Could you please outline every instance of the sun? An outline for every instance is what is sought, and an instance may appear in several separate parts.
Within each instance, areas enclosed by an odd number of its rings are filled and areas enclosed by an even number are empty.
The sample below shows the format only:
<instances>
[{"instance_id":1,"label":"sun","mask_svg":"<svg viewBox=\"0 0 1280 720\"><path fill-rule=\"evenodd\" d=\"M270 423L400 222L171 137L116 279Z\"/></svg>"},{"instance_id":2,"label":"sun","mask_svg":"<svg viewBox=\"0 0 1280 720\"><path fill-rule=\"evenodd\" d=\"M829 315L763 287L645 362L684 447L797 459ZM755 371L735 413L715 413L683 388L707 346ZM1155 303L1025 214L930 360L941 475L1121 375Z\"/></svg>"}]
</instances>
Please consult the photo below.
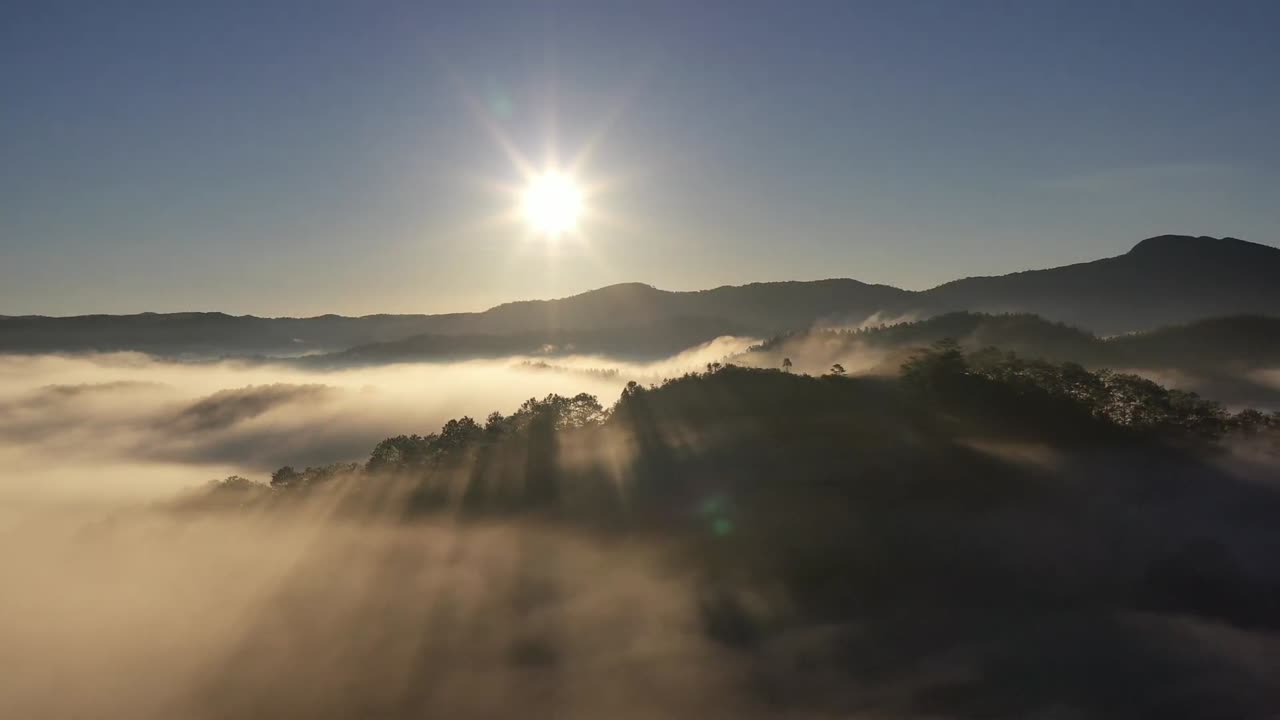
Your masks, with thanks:
<instances>
[{"instance_id":1,"label":"sun","mask_svg":"<svg viewBox=\"0 0 1280 720\"><path fill-rule=\"evenodd\" d=\"M576 230L583 208L583 195L576 183L567 175L557 172L547 172L531 179L522 194L521 209L525 221L535 233L550 238L555 238Z\"/></svg>"}]
</instances>

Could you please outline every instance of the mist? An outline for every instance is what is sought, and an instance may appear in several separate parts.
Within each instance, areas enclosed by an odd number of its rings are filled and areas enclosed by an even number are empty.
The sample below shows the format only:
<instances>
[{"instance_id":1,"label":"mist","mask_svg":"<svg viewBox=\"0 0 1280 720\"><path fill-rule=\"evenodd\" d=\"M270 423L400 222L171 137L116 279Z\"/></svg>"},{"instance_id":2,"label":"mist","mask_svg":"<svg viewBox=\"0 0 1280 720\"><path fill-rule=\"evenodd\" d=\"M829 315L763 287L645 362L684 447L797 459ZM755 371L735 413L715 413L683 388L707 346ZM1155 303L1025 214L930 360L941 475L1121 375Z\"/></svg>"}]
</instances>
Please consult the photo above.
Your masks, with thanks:
<instances>
[{"instance_id":1,"label":"mist","mask_svg":"<svg viewBox=\"0 0 1280 720\"><path fill-rule=\"evenodd\" d=\"M173 504L215 478L236 474L263 481L279 465L364 460L380 438L405 433L432 433L448 418L510 411L530 397L591 392L610 404L629 380L648 382L695 367L755 341L723 339L653 364L622 363L602 356L561 357L554 366L536 367L525 357L470 362L409 364L336 371L306 371L285 363L173 362L133 353L0 357L0 564L7 588L0 599L0 716L32 718L352 717L429 711L451 716L507 718L517 695L525 717L625 717L632 708L698 717L735 717L726 684L739 664L703 635L690 573L663 553L660 543L609 542L532 522L460 523L448 518L404 524L389 515L352 519L333 514L333 498L317 498L289 511L244 514L178 511Z\"/></svg>"},{"instance_id":2,"label":"mist","mask_svg":"<svg viewBox=\"0 0 1280 720\"><path fill-rule=\"evenodd\" d=\"M0 717L33 718L399 717L425 711L452 717L509 717L517 696L522 717L626 717L636 707L687 717L734 717L728 682L739 665L728 653L703 639L685 575L648 548L593 543L589 538L510 522L499 525L354 523L326 517L310 511L267 516L173 515L151 509L112 513L36 512L0 533L0 560L8 587L0 597Z\"/></svg>"},{"instance_id":3,"label":"mist","mask_svg":"<svg viewBox=\"0 0 1280 720\"><path fill-rule=\"evenodd\" d=\"M466 415L482 419L492 411L509 412L529 397L589 392L609 405L628 381L650 382L702 366L750 345L754 339L722 338L658 362L636 364L602 356L565 356L545 365L546 358L517 357L449 363L418 363L336 370L301 369L288 363L166 361L138 353L25 356L0 356L0 494L48 499L59 496L82 503L88 498L155 498L210 479L236 474L259 479L281 465L364 460L377 441L397 434L434 432L448 418Z\"/></svg>"},{"instance_id":4,"label":"mist","mask_svg":"<svg viewBox=\"0 0 1280 720\"><path fill-rule=\"evenodd\" d=\"M1230 452L1189 455L1142 444L1079 446L1054 434L1054 415L1019 411L1016 432L973 415L960 424L934 425L942 400L925 401L895 379L803 376L823 348L790 346L797 370L784 372L704 365L751 357L752 338L722 338L653 364L630 363L603 356L526 357L317 371L282 362L171 362L135 354L0 357L4 513L0 514L0 664L0 716L133 718L574 717L937 717L938 702L980 715L1115 708L1117 688L1151 698L1194 677L1196 701L1252 710L1274 702L1267 675L1280 664L1280 644L1266 606L1273 587L1274 435L1241 435ZM482 448L457 447L431 464L349 472L310 485L204 484L233 474L264 482L276 467L364 461L383 437L437 431L446 419L511 412L529 398L590 392L619 411L590 425L512 425ZM553 505L506 505L506 479L530 485L554 465L558 494Z\"/></svg>"}]
</instances>

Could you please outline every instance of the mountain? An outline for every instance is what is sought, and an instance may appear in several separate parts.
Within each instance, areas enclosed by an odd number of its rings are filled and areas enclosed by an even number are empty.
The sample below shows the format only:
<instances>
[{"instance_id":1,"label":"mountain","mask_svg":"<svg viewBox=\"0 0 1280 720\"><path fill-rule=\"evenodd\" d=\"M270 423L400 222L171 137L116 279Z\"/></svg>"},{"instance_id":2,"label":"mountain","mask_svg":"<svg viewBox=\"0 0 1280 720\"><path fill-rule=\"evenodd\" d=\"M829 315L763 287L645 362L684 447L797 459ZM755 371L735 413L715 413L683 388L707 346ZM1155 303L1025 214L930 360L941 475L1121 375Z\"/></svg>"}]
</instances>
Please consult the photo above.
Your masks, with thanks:
<instances>
[{"instance_id":1,"label":"mountain","mask_svg":"<svg viewBox=\"0 0 1280 720\"><path fill-rule=\"evenodd\" d=\"M409 357L416 342L422 356L456 355L445 338L493 352L506 346L574 345L579 352L605 352L629 342L619 336L633 331L657 348L680 342L695 344L725 334L770 335L822 325L855 325L876 314L929 316L959 310L1032 313L1104 334L1122 333L1225 315L1280 313L1280 249L1236 239L1166 235L1143 240L1123 255L1074 265L995 276L964 278L921 292L845 279L761 283L676 293L637 283L615 285L560 299L511 302L482 312L439 315L377 315L361 317L266 318L209 313L0 317L0 352L37 352L134 350L164 355L213 356L232 354L295 355L341 351L367 345L380 346L355 355ZM400 349L385 344L411 341ZM489 336L507 336L507 340L482 339Z\"/></svg>"},{"instance_id":2,"label":"mountain","mask_svg":"<svg viewBox=\"0 0 1280 720\"><path fill-rule=\"evenodd\" d=\"M974 350L992 346L1030 356L1056 360L1088 361L1097 356L1104 341L1084 330L1026 313L993 314L959 311L940 314L921 320L869 326L855 329L819 328L776 336L751 348L748 353L765 352L802 361L815 352L823 356L817 370L828 368L833 359L868 350L909 352L947 338L956 340L967 349ZM891 368L896 371L896 361Z\"/></svg>"},{"instance_id":3,"label":"mountain","mask_svg":"<svg viewBox=\"0 0 1280 720\"><path fill-rule=\"evenodd\" d=\"M407 315L379 315L360 317L329 315L307 318L263 318L252 316L235 316L214 312L184 312L180 313L145 313L130 315L92 315L65 317L23 316L0 317L0 352L137 351L163 355L217 356L227 354L257 354L288 355L327 350L337 350L356 345L397 339L425 331L445 316Z\"/></svg>"},{"instance_id":4,"label":"mountain","mask_svg":"<svg viewBox=\"0 0 1280 720\"><path fill-rule=\"evenodd\" d=\"M1143 240L1124 255L1056 268L958 280L919 293L847 279L761 283L690 292L671 292L636 283L616 285L558 300L509 303L478 314L452 316L456 328L495 334L533 329L583 330L625 326L651 326L675 318L719 319L744 331L760 334L824 325L858 324L873 314L931 314L963 310L993 313L1018 312L1035 314L1105 334L1128 332L1215 316L1280 313L1280 249L1236 239L1166 235Z\"/></svg>"},{"instance_id":5,"label":"mountain","mask_svg":"<svg viewBox=\"0 0 1280 720\"><path fill-rule=\"evenodd\" d=\"M1209 319L1147 331L1105 337L1029 314L999 314L952 312L917 321L852 330L818 329L774 337L725 361L754 367L776 367L787 357L798 371L818 375L827 373L837 363L851 372L896 376L901 365L918 350L945 338L957 340L966 351L973 352L992 347L1030 359L1077 363L1089 367L1141 372L1171 386L1195 391L1234 406L1251 406L1280 411L1280 385L1266 377L1266 371L1280 366L1280 316L1241 315Z\"/></svg>"},{"instance_id":6,"label":"mountain","mask_svg":"<svg viewBox=\"0 0 1280 720\"><path fill-rule=\"evenodd\" d=\"M648 326L679 318L715 319L748 332L767 333L808 326L819 321L860 321L881 308L908 305L913 293L885 285L873 285L849 279L830 279L820 281L755 283L742 286L724 286L708 290L685 292L664 291L639 283L619 284L560 300L516 302L498 306L475 317L473 322L487 332L508 332L516 329L543 328L562 330L588 330L631 325Z\"/></svg>"},{"instance_id":7,"label":"mountain","mask_svg":"<svg viewBox=\"0 0 1280 720\"><path fill-rule=\"evenodd\" d=\"M819 329L774 337L746 351L744 359L756 353L767 353L770 359L756 364L775 365L773 361L787 355L799 364L817 355L809 365L823 371L833 362L868 351L900 355L945 339L954 339L970 352L991 346L1027 357L1109 367L1157 368L1234 373L1280 366L1280 316L1242 315L1214 318L1141 332L1105 337L1031 314L988 314L963 311L942 314L919 321L898 323L855 330ZM896 372L897 358L888 367Z\"/></svg>"},{"instance_id":8,"label":"mountain","mask_svg":"<svg viewBox=\"0 0 1280 720\"><path fill-rule=\"evenodd\" d=\"M575 353L591 353L638 360L654 360L666 357L724 335L743 334L718 319L668 318L663 321L645 325L624 325L597 329L571 330L552 328L531 332L476 334L421 334L398 340L361 345L343 351L310 355L296 359L299 364L311 367L342 367L428 360L437 361L505 357L515 355L559 355Z\"/></svg>"},{"instance_id":9,"label":"mountain","mask_svg":"<svg viewBox=\"0 0 1280 720\"><path fill-rule=\"evenodd\" d=\"M1178 367L1225 373L1280 366L1280 316L1243 315L1208 319L1184 325L1165 327L1146 332L1114 336L1104 341L1109 361L1117 365Z\"/></svg>"},{"instance_id":10,"label":"mountain","mask_svg":"<svg viewBox=\"0 0 1280 720\"><path fill-rule=\"evenodd\" d=\"M936 311L965 310L988 312L1025 312L1083 327L1101 334L1129 332L1216 316L1242 314L1280 314L1280 249L1237 239L1165 235L1142 240L1124 255L1050 269L1028 271L993 277L973 277L947 283L922 293L923 307Z\"/></svg>"}]
</instances>

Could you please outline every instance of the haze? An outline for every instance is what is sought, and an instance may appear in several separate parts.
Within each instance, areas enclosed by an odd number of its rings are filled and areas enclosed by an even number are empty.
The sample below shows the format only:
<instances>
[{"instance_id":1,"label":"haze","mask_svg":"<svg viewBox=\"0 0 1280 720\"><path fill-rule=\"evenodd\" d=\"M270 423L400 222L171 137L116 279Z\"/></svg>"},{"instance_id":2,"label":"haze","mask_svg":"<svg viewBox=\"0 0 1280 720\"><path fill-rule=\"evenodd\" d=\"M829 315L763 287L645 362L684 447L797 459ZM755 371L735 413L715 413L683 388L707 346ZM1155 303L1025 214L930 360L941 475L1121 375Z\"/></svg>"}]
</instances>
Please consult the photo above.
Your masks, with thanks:
<instances>
[{"instance_id":1,"label":"haze","mask_svg":"<svg viewBox=\"0 0 1280 720\"><path fill-rule=\"evenodd\" d=\"M168 498L178 491L232 474L263 477L281 465L359 461L379 439L404 432L431 432L453 416L483 417L493 410L510 410L530 397L588 391L605 398L616 397L628 380L652 381L694 369L746 348L752 340L728 338L659 362L639 364L598 357L562 357L553 366L521 357L453 363L395 365L337 371L302 370L287 365L232 362L174 363L130 352L73 356L0 356L0 492L12 500L91 502Z\"/></svg>"}]
</instances>

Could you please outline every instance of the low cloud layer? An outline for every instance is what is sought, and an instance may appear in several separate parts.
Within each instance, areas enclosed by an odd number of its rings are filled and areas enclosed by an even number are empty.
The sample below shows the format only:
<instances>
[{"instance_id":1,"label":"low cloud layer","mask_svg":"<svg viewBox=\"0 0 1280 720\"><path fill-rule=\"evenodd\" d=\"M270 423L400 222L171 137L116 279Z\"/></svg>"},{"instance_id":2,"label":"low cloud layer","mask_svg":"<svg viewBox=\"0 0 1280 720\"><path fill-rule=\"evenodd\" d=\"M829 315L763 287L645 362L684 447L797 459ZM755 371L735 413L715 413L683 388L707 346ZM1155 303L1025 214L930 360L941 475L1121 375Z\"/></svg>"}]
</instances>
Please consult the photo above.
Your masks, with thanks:
<instances>
[{"instance_id":1,"label":"low cloud layer","mask_svg":"<svg viewBox=\"0 0 1280 720\"><path fill-rule=\"evenodd\" d=\"M75 497L163 495L217 477L236 473L259 479L278 466L363 460L376 442L391 435L434 432L449 418L465 415L482 418L492 411L509 412L530 397L588 392L610 405L629 379L649 383L717 361L755 342L748 338L722 338L653 364L627 363L600 356L570 356L545 365L522 358L451 363L406 364L330 371L299 369L291 365L232 362L183 363L163 361L135 353L41 356L0 356L0 495Z\"/></svg>"},{"instance_id":2,"label":"low cloud layer","mask_svg":"<svg viewBox=\"0 0 1280 720\"><path fill-rule=\"evenodd\" d=\"M1240 466L1228 477L1211 468L1113 451L1079 452L1016 442L969 441L969 447L1060 488L1089 485L1079 504L956 506L924 502L877 531L827 501L810 517L781 504L776 518L739 508L738 545L717 534L692 543L670 532L615 534L568 523L552 526L523 515L455 517L447 512L407 521L394 502L366 515L335 511L347 488L336 482L292 503L222 508L138 502L234 472L262 480L273 467L361 459L382 436L435 430L445 418L511 410L527 397L588 391L609 405L629 379L647 384L738 352L749 340L725 338L657 364L637 365L590 357L405 365L327 372L303 372L287 365L161 362L135 355L0 359L0 562L8 588L0 600L0 718L498 717L600 718L936 717L940 714L1089 717L1128 698L1176 698L1237 717L1275 704L1269 679L1280 664L1280 636L1271 628L1234 627L1217 618L1085 602L1037 605L1020 588L1081 588L1099 598L1197 536L1211 538L1206 567L1271 578L1272 525L1250 525L1257 488L1201 479L1274 478L1274 459L1245 449L1214 461ZM905 603L844 615L807 617L769 568L773 541L804 542L811 526L847 568L872 557L854 588L895 588ZM611 451L598 434L562 447L563 463L601 462ZM681 449L718 440L668 421L668 445ZM1138 505L1125 489L1154 475L1174 493L1148 493ZM794 480L758 455L738 472ZM990 594L914 593L918 576L922 587L970 589L991 582ZM793 590L843 588L824 571L814 582L785 585ZM734 465L723 455L704 470L718 477ZM717 558L750 558L762 564L715 563ZM812 565L786 564L806 578Z\"/></svg>"}]
</instances>

